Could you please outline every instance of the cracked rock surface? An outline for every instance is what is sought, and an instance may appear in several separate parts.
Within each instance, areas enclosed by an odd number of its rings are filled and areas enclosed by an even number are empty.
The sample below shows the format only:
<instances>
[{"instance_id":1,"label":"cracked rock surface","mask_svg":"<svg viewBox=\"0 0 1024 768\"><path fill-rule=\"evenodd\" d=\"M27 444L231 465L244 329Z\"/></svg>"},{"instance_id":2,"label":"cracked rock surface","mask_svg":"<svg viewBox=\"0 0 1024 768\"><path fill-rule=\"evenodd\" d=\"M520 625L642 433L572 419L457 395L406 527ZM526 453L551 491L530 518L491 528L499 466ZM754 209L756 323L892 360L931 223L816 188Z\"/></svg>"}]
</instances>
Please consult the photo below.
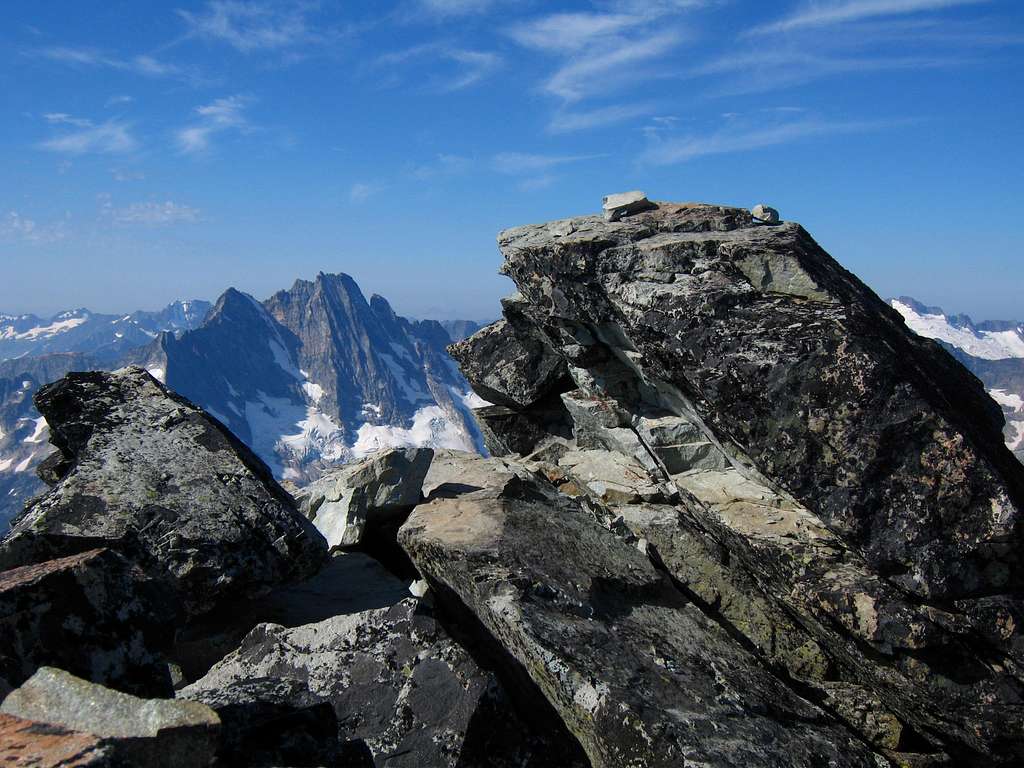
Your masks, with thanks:
<instances>
[{"instance_id":1,"label":"cracked rock surface","mask_svg":"<svg viewBox=\"0 0 1024 768\"><path fill-rule=\"evenodd\" d=\"M912 334L893 310L834 260L798 224L757 222L746 210L701 204L658 203L656 208L610 222L594 215L504 231L497 240L518 292L504 320L543 348L532 356L563 360L568 376L546 391L544 404L494 396L496 381L479 375L499 365L515 393L521 378L485 330L459 344L458 357L473 387L505 410L478 412L492 453L544 476L562 495L576 499L612 535L641 550L679 593L797 696L818 707L895 765L1012 765L1024 760L1021 509L1024 505L1024 470L1002 443L1002 416L977 379L936 344ZM470 504L462 495L464 528L482 536L491 519L498 538L446 542L420 507L406 525L403 539L418 565L436 580L461 579L478 548L488 552L494 569L522 567L502 537L508 535L511 501ZM477 605L486 587L472 578L453 591Z\"/></svg>"}]
</instances>

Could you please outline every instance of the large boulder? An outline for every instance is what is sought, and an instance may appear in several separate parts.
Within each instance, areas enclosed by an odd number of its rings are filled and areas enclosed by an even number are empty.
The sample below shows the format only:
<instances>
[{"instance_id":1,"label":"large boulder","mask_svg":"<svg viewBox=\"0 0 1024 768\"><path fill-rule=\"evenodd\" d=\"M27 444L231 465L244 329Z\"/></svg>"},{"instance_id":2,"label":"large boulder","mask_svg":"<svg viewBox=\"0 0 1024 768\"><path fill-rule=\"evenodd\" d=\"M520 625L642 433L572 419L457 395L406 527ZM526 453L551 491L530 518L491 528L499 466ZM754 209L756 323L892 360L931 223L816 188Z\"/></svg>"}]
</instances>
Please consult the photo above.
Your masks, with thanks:
<instances>
[{"instance_id":1,"label":"large boulder","mask_svg":"<svg viewBox=\"0 0 1024 768\"><path fill-rule=\"evenodd\" d=\"M167 649L174 636L176 615L167 590L121 556L111 550L91 550L80 554L0 572L0 678L17 687L43 666L57 666L101 684L140 695L169 695L172 682L160 652Z\"/></svg>"},{"instance_id":2,"label":"large boulder","mask_svg":"<svg viewBox=\"0 0 1024 768\"><path fill-rule=\"evenodd\" d=\"M4 700L0 712L5 714L99 737L124 764L172 768L206 768L214 756L220 722L214 710L197 702L162 699L142 699L88 682L56 668L44 667Z\"/></svg>"},{"instance_id":3,"label":"large boulder","mask_svg":"<svg viewBox=\"0 0 1024 768\"><path fill-rule=\"evenodd\" d=\"M481 669L469 654L444 631L425 606L410 597L392 607L332 618L292 629L265 623L254 629L237 650L215 665L205 677L179 691L177 696L206 702L226 714L229 728L251 729L250 723L269 707L285 707L310 719L317 704L328 703L336 717L339 749L354 741L367 743L377 764L398 768L418 766L480 767L577 765L572 751L563 744L530 734L517 716L493 673Z\"/></svg>"},{"instance_id":4,"label":"large boulder","mask_svg":"<svg viewBox=\"0 0 1024 768\"><path fill-rule=\"evenodd\" d=\"M684 599L640 551L599 525L593 516L546 481L511 463L466 457L467 466L478 463L472 475L490 467L492 478L485 489L460 491L455 487L416 509L400 530L400 542L441 597L469 611L508 654L509 665L522 670L579 740L593 766L677 766L686 763L720 766L876 766L874 755L827 714L786 687L720 627Z\"/></svg>"},{"instance_id":5,"label":"large boulder","mask_svg":"<svg viewBox=\"0 0 1024 768\"><path fill-rule=\"evenodd\" d=\"M575 386L561 390L565 423L541 435L546 417L527 407L503 423L502 441L583 505L624 542L640 548L691 602L771 670L898 764L1014 764L1024 759L1024 722L1015 714L1024 696L1021 516L1024 471L1002 444L1000 413L979 382L937 345L910 333L896 313L835 261L794 222L765 227L745 210L706 205L663 203L614 223L592 216L510 230L499 235L505 273L517 283L516 322L564 362ZM487 369L486 347L479 347L474 369Z\"/></svg>"},{"instance_id":6,"label":"large boulder","mask_svg":"<svg viewBox=\"0 0 1024 768\"><path fill-rule=\"evenodd\" d=\"M265 465L217 421L166 388L141 368L128 368L112 373L74 373L39 390L34 401L51 428L51 441L60 451L59 466L50 467L55 486L27 509L0 546L0 569L27 565L105 545L122 552L152 574L169 581L190 614L207 610L223 600L258 592L271 585L313 574L326 558L326 543L310 522L296 511L293 501L274 480Z\"/></svg>"},{"instance_id":7,"label":"large boulder","mask_svg":"<svg viewBox=\"0 0 1024 768\"><path fill-rule=\"evenodd\" d=\"M350 547L362 542L368 530L404 516L420 501L422 485L433 456L431 448L406 448L390 450L357 463L332 470L297 494L300 508L324 536L330 547Z\"/></svg>"}]
</instances>

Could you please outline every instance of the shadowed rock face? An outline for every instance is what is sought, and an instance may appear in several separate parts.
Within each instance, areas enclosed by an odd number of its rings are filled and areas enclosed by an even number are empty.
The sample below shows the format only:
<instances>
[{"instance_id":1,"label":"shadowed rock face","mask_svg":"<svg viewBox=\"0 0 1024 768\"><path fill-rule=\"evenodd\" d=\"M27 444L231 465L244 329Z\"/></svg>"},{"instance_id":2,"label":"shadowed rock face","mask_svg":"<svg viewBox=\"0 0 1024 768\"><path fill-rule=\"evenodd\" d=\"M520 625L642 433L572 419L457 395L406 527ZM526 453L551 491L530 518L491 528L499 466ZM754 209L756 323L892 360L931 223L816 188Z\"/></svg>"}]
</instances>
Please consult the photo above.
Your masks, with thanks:
<instances>
[{"instance_id":1,"label":"shadowed rock face","mask_svg":"<svg viewBox=\"0 0 1024 768\"><path fill-rule=\"evenodd\" d=\"M0 678L17 687L43 665L56 666L104 685L142 695L168 695L172 688L166 666L154 650L167 648L173 637L177 618L169 591L115 552L108 550L91 551L0 573Z\"/></svg>"},{"instance_id":2,"label":"shadowed rock face","mask_svg":"<svg viewBox=\"0 0 1024 768\"><path fill-rule=\"evenodd\" d=\"M800 696L816 703L896 764L1009 765L1024 759L1022 602L1021 529L1024 471L1002 443L1002 416L979 382L936 344L909 333L898 314L823 251L798 224L764 225L743 210L704 205L659 203L657 209L610 222L594 216L508 230L498 237L505 265L519 292L505 312L508 325L543 347L528 359L563 360L570 378L526 404L520 395L531 371L518 370L489 333L480 332L452 350L478 394L502 405L502 413L481 412L491 449L544 474L563 494L578 498L612 533L642 548L675 587ZM430 544L429 506L416 511L402 534L419 568L438 580L461 578L464 543ZM513 568L511 545L488 539L497 568ZM471 580L455 592L466 597L484 583ZM467 521L485 513L465 505ZM505 502L487 514L509 516ZM501 617L483 622L497 633ZM507 381L508 397L494 391ZM501 369L501 381L483 373Z\"/></svg>"},{"instance_id":3,"label":"shadowed rock face","mask_svg":"<svg viewBox=\"0 0 1024 768\"><path fill-rule=\"evenodd\" d=\"M75 373L41 389L34 400L51 427L51 441L60 451L59 460L51 463L46 476L55 486L26 510L0 548L0 568L19 567L103 545L124 552L152 575L170 582L189 613L205 611L221 600L260 591L271 585L313 574L325 560L326 544L314 527L295 510L293 501L274 481L265 465L215 420L169 391L142 369L131 368L113 373Z\"/></svg>"}]
</instances>

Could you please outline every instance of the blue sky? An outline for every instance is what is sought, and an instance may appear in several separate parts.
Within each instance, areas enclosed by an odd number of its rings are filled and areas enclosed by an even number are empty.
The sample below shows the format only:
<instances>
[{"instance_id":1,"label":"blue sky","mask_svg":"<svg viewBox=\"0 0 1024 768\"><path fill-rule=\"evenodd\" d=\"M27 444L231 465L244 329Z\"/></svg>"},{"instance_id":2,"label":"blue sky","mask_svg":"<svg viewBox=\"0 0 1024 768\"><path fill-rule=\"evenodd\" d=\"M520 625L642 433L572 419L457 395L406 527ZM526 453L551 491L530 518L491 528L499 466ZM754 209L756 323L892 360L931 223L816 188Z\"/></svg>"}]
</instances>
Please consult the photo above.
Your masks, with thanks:
<instances>
[{"instance_id":1,"label":"blue sky","mask_svg":"<svg viewBox=\"0 0 1024 768\"><path fill-rule=\"evenodd\" d=\"M158 307L177 297L215 298L229 284L262 298L300 277L342 270L410 316L491 318L512 284L500 276L495 234L504 227L598 211L602 194L640 187L653 198L750 205L765 201L804 225L831 253L883 295L905 294L980 318L1024 318L1021 219L1024 206L1024 4L1016 0L600 0L562 3L507 0L401 0L397 2L213 1L187 2L6 0L0 13L0 311L45 313L82 305L103 312Z\"/></svg>"}]
</instances>

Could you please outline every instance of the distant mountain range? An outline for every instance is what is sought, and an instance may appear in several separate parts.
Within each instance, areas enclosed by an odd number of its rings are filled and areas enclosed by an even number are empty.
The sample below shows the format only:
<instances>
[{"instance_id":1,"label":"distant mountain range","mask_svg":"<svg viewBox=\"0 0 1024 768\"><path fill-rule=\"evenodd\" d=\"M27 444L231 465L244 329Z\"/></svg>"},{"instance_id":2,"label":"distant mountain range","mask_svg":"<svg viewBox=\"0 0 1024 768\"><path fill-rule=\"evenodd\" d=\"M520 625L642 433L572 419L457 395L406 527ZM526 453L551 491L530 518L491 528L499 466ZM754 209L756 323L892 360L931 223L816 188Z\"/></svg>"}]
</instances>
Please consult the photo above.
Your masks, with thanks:
<instances>
[{"instance_id":1,"label":"distant mountain range","mask_svg":"<svg viewBox=\"0 0 1024 768\"><path fill-rule=\"evenodd\" d=\"M966 315L947 315L938 307L924 305L910 297L897 297L889 302L901 314L909 328L924 337L935 339L945 347L982 381L992 397L1002 407L1006 420L1004 433L1008 447L1024 462L1024 323L1009 321L991 321L975 323Z\"/></svg>"},{"instance_id":2,"label":"distant mountain range","mask_svg":"<svg viewBox=\"0 0 1024 768\"><path fill-rule=\"evenodd\" d=\"M73 370L117 368L129 364L138 365L218 418L267 462L279 479L303 483L317 477L326 466L351 461L386 447L414 444L482 451L482 442L469 408L478 401L444 347L480 327L471 321L414 321L397 316L383 296L366 299L353 279L345 274L319 274L314 281L301 280L263 302L231 288L213 305L202 301L177 302L160 311L111 316L76 310L46 318L0 315L0 389L0 529L42 485L33 470L50 451L46 424L32 406L31 396L43 384Z\"/></svg>"}]
</instances>

